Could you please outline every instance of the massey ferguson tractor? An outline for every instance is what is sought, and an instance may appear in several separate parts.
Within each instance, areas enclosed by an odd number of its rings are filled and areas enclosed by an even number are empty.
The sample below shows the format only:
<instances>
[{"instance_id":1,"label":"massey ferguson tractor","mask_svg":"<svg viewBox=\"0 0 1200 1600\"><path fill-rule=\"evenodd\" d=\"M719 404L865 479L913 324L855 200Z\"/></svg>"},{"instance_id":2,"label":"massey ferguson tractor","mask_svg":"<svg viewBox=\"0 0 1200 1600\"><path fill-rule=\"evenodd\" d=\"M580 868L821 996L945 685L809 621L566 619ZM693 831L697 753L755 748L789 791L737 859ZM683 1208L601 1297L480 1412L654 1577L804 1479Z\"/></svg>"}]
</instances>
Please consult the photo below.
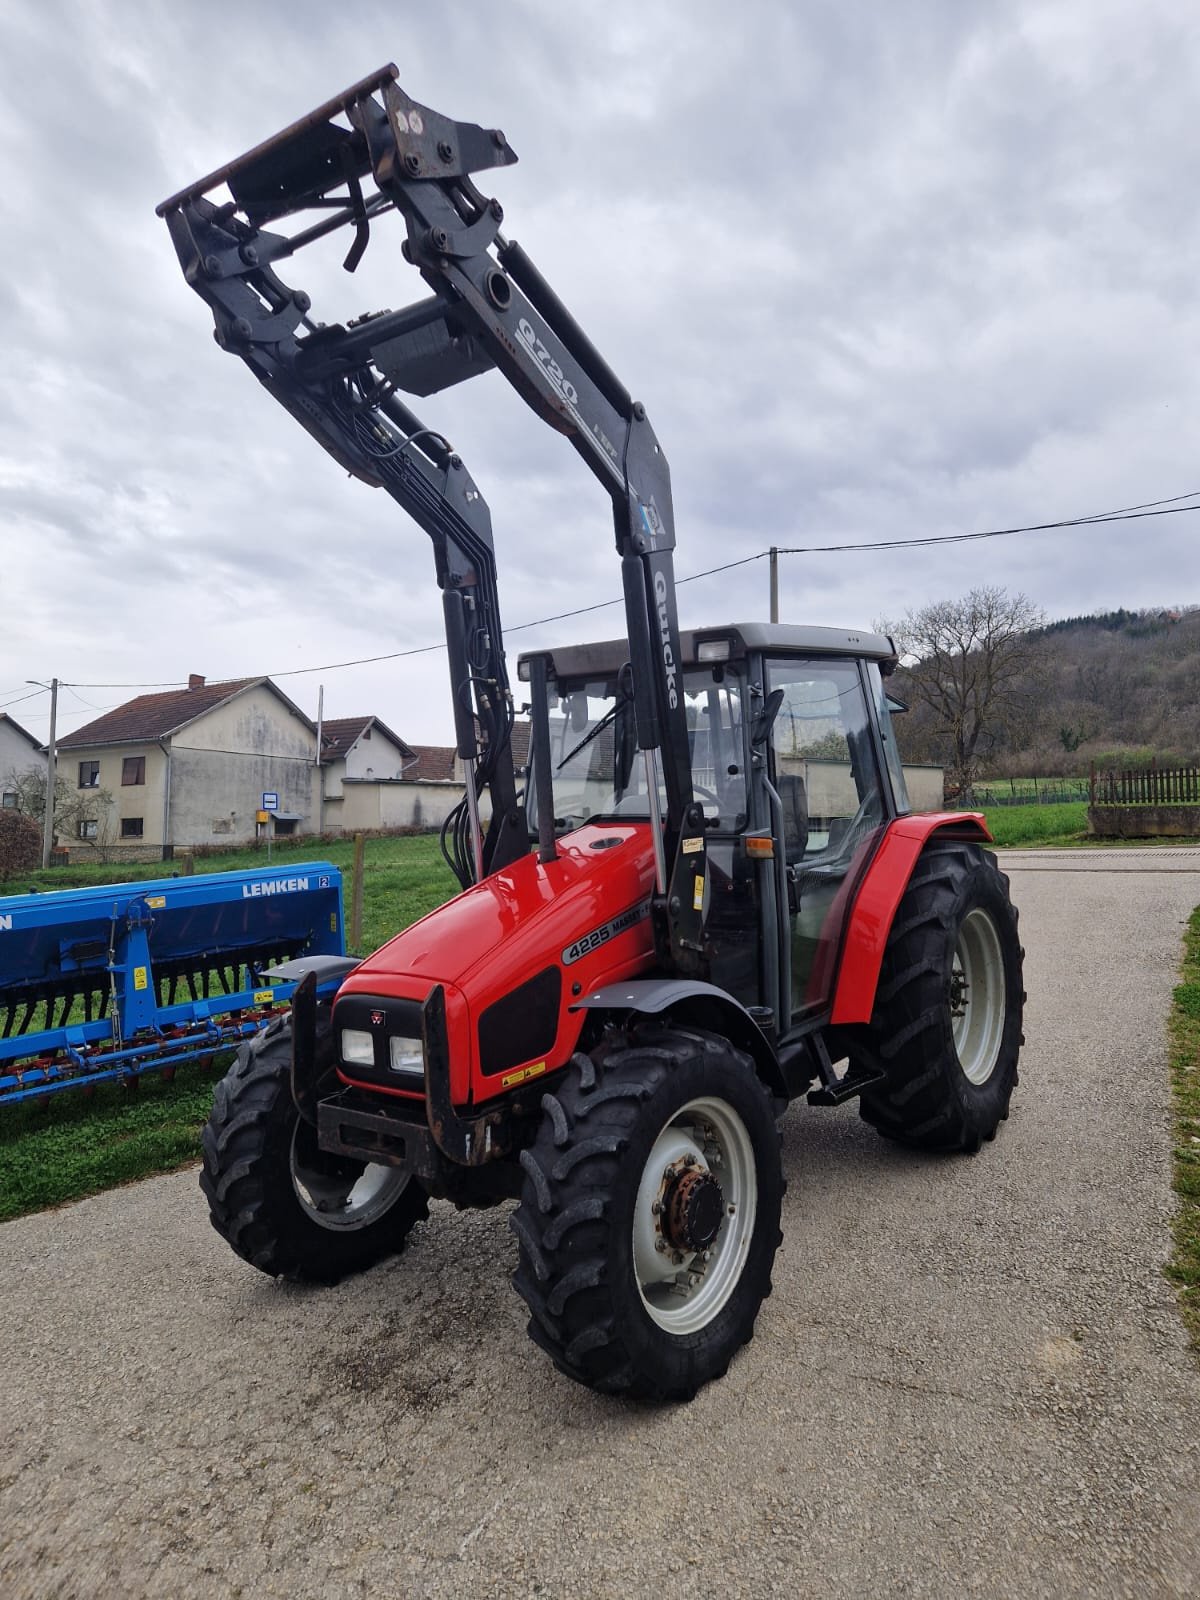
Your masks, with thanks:
<instances>
[{"instance_id":1,"label":"massey ferguson tractor","mask_svg":"<svg viewBox=\"0 0 1200 1600\"><path fill-rule=\"evenodd\" d=\"M674 529L668 463L646 415L520 245L502 234L503 208L477 188L476 175L517 159L502 132L450 119L409 98L389 65L160 205L187 281L212 310L216 336L349 474L390 494L431 539L442 601L458 753L466 764L465 796L442 835L462 892L362 961L315 955L273 969L298 985L290 1012L241 1047L204 1132L202 1184L217 1232L262 1273L330 1283L397 1251L434 1196L470 1208L510 1200L530 1335L564 1374L596 1390L657 1401L686 1400L728 1368L770 1290L784 1195L777 1117L796 1097L825 1108L852 1099L881 1135L932 1152L975 1152L1006 1116L1017 1076L1024 996L1017 919L980 815L911 813L885 689L897 655L888 637L825 627L727 623L680 632L673 574ZM625 607L625 638L528 652L517 670L531 718L530 764L518 775L489 510L457 452L404 399L440 391L495 368L579 453L611 498ZM297 252L339 235L352 273L389 212L404 220L403 255L430 291L413 304L327 324L310 316L310 297L279 276Z\"/></svg>"}]
</instances>

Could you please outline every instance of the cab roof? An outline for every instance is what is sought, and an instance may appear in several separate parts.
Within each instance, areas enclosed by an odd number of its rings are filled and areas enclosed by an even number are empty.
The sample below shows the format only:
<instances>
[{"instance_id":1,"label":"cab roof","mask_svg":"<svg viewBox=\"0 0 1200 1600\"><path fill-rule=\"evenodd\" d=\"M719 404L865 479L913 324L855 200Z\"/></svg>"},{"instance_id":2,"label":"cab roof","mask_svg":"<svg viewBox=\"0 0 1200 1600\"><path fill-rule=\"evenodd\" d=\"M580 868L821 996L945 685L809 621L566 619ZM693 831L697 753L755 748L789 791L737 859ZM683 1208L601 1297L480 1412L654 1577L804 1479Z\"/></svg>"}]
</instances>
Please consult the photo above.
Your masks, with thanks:
<instances>
[{"instance_id":1,"label":"cab roof","mask_svg":"<svg viewBox=\"0 0 1200 1600\"><path fill-rule=\"evenodd\" d=\"M893 641L887 636L867 631L818 626L763 623L719 624L680 632L683 666L697 665L697 645L707 641L729 640L731 660L742 659L752 652L808 656L813 655L847 658L863 658L876 661L884 675L889 675L899 661ZM554 647L522 653L521 663L533 656L544 656L550 676L567 679L614 675L629 658L628 642L623 639Z\"/></svg>"}]
</instances>

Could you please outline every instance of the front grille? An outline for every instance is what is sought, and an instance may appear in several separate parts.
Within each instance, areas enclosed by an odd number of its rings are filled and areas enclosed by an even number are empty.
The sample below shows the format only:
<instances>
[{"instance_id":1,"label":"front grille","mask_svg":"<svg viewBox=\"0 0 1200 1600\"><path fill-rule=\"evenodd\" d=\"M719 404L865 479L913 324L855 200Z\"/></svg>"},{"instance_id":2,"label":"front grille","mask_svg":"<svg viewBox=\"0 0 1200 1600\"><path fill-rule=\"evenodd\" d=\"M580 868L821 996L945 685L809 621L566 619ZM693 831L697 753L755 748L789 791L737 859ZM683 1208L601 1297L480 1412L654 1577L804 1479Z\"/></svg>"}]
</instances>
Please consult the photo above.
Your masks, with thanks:
<instances>
[{"instance_id":1,"label":"front grille","mask_svg":"<svg viewBox=\"0 0 1200 1600\"><path fill-rule=\"evenodd\" d=\"M558 1033L562 975L558 966L546 969L487 1008L480 1018L478 1031L481 1069L485 1076L495 1075L551 1052Z\"/></svg>"}]
</instances>

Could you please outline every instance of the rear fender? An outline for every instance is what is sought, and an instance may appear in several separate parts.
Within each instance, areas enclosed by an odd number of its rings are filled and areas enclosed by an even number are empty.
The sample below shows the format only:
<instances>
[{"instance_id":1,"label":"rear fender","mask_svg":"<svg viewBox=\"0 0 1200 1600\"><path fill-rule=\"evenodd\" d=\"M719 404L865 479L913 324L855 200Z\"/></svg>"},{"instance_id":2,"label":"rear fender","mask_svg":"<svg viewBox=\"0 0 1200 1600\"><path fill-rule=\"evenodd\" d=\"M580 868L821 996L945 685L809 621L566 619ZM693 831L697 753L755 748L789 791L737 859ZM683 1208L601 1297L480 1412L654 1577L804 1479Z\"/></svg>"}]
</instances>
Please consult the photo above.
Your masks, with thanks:
<instances>
[{"instance_id":1,"label":"rear fender","mask_svg":"<svg viewBox=\"0 0 1200 1600\"><path fill-rule=\"evenodd\" d=\"M890 825L858 889L849 917L830 1021L835 1025L869 1024L886 944L897 910L922 851L933 836L985 844L993 841L982 813L926 813L899 818Z\"/></svg>"},{"instance_id":2,"label":"rear fender","mask_svg":"<svg viewBox=\"0 0 1200 1600\"><path fill-rule=\"evenodd\" d=\"M779 1061L771 1044L745 1008L727 992L706 982L669 977L657 977L607 985L582 997L569 1009L606 1011L618 1014L632 1012L651 1017L670 1010L673 1021L686 1023L725 1038L752 1057L759 1076L773 1092L786 1098L788 1093Z\"/></svg>"}]
</instances>

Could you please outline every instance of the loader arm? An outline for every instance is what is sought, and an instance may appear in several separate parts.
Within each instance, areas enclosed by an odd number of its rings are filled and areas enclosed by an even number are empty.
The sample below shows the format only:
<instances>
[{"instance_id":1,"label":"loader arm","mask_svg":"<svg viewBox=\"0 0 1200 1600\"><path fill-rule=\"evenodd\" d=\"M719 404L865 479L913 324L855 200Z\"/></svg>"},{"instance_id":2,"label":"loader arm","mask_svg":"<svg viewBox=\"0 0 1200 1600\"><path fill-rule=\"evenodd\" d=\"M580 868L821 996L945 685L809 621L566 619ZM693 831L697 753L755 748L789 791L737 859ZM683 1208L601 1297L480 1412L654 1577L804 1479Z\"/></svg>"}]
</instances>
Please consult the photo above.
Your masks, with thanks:
<instances>
[{"instance_id":1,"label":"loader arm","mask_svg":"<svg viewBox=\"0 0 1200 1600\"><path fill-rule=\"evenodd\" d=\"M396 391L425 396L496 367L545 421L567 436L611 497L623 583L638 742L646 758L656 862L655 935L664 966L693 975L704 970L705 824L692 792L689 740L678 669L681 658L672 553L675 542L668 464L640 403L635 402L520 245L501 235L502 207L479 192L471 174L517 160L502 133L446 118L406 96L390 64L247 153L161 203L186 279L210 306L220 347L240 356L281 404L352 474L387 490L431 537L443 600L458 752L469 763L466 808L455 827L460 882L497 870L527 848L527 830L517 802L510 739L512 704L504 655L490 517L483 499L447 441L424 427ZM418 269L433 294L399 311L371 313L328 328L309 318L310 297L282 282L275 265L340 227L354 231L344 267L356 269L378 218L394 210L406 220L403 257ZM477 796L488 785L493 817L485 840L478 824ZM667 813L659 819L654 753L661 758ZM285 235L266 226L303 215L304 225ZM209 197L225 185L232 199Z\"/></svg>"}]
</instances>

